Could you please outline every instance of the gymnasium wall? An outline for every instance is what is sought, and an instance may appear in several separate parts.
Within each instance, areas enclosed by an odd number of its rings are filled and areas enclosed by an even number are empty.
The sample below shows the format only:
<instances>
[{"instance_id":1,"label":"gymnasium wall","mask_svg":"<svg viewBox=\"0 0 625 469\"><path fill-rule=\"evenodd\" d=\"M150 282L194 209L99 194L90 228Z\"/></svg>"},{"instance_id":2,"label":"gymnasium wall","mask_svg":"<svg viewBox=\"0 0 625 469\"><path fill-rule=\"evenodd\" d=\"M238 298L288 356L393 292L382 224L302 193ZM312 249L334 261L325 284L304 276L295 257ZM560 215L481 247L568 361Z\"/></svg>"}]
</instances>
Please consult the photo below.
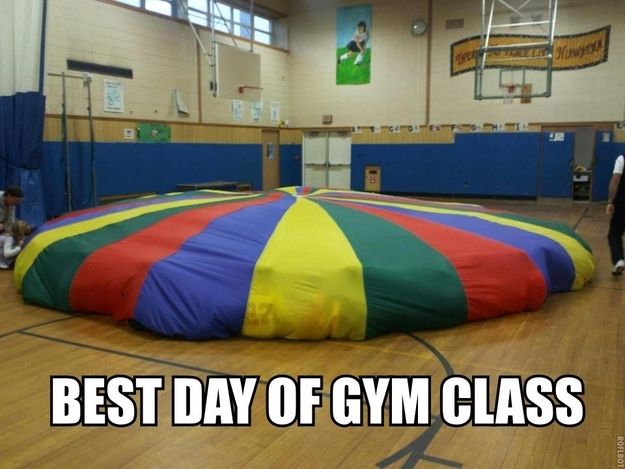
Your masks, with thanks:
<instances>
[{"instance_id":1,"label":"gymnasium wall","mask_svg":"<svg viewBox=\"0 0 625 469\"><path fill-rule=\"evenodd\" d=\"M297 129L280 129L280 186L282 187L302 185L302 142L303 136L301 131Z\"/></svg>"},{"instance_id":2,"label":"gymnasium wall","mask_svg":"<svg viewBox=\"0 0 625 469\"><path fill-rule=\"evenodd\" d=\"M297 1L289 11L289 90L292 125L304 127L320 127L322 114L333 114L335 126L361 126L362 133L353 135L352 158L352 188L363 190L366 165L381 166L382 192L470 196L549 197L572 197L572 162L574 158L574 134L565 132L564 141L553 141L550 131L542 128L556 123L573 130L576 123L596 123L595 130L612 130L613 122L625 120L625 11L625 2L602 0L595 2L562 0L558 14L557 35L584 33L610 24L611 30L608 62L591 68L553 73L553 96L548 99L533 98L530 104L521 104L518 99L508 106L500 100L478 102L473 99L474 73L468 73L452 77L450 73L450 46L453 42L480 34L481 2L477 0L367 1L373 6L371 84L355 86L336 85L334 55L337 7L355 4L347 1L326 0L321 2ZM599 139L596 146L598 179L592 189L597 201L605 197L605 178L616 154L623 147L617 144L623 131L614 131L613 144L602 144ZM427 82L427 34L416 38L410 34L411 19L428 16L428 2L432 5L430 31L432 37L429 103L426 98ZM484 124L484 132L470 133L467 123L508 123L505 132L493 132L490 125ZM440 132L429 132L425 125L417 135L408 133L406 124L441 124ZM463 29L446 30L446 20L464 19ZM513 122L530 122L528 132L515 131ZM401 134L390 134L387 125L402 124ZM448 124L465 124L461 132L453 133ZM381 133L370 133L370 125L382 125Z\"/></svg>"},{"instance_id":3,"label":"gymnasium wall","mask_svg":"<svg viewBox=\"0 0 625 469\"><path fill-rule=\"evenodd\" d=\"M289 90L292 126L320 126L322 114L333 114L335 125L352 126L426 123L426 111L427 35L415 37L409 32L412 18L427 17L428 0L374 0L363 2L373 6L371 84L355 86L335 85L335 55L336 7L355 3L338 0L316 1L294 2L289 14ZM553 96L548 99L534 98L531 104L520 104L518 99L511 105L503 105L502 100L478 101L473 100L474 73L467 73L450 77L450 46L453 42L480 34L481 0L433 0L432 23L430 124L443 124L486 122L596 122L625 120L625 37L625 2L617 0L600 0L592 2L576 0L559 1L556 34L562 35L582 33L612 24L608 61L592 68L553 72ZM448 19L464 19L464 28L445 30Z\"/></svg>"},{"instance_id":4,"label":"gymnasium wall","mask_svg":"<svg viewBox=\"0 0 625 469\"><path fill-rule=\"evenodd\" d=\"M96 143L97 198L120 194L165 193L174 191L177 184L201 182L204 178L198 179L198 175L219 175L216 179L247 183L260 190L262 169L259 144L206 144L188 143L178 144L162 143L129 145L121 143L101 143ZM62 144L58 142L44 142L44 150L46 157L42 166L45 173L44 191L47 204L46 208L49 216L55 216L68 210L64 194L65 177L62 156ZM73 142L69 145L72 167L73 209L88 208L93 205L93 194L91 182L90 144L82 142Z\"/></svg>"},{"instance_id":5,"label":"gymnasium wall","mask_svg":"<svg viewBox=\"0 0 625 469\"><path fill-rule=\"evenodd\" d=\"M214 98L209 90L210 75L206 59L201 55L191 30L185 21L177 21L154 14L125 7L110 1L82 0L56 0L49 3L48 26L46 41L46 73L65 71L67 58L133 69L134 79L119 79L124 85L125 107L123 114L103 112L103 78L118 79L95 74L92 86L94 115L118 118L252 125L275 126L270 120L269 101L279 101L285 115L288 109L287 90L287 51L255 44L255 51L261 55L261 79L265 104L261 122L252 122L248 105L243 121L232 120L231 100ZM68 80L68 115L86 115L86 92L80 80ZM46 113L57 114L61 112L61 78L45 76L45 92L47 99ZM189 117L179 116L174 110L173 89L178 89L189 111ZM229 37L217 34L218 42L233 44ZM199 29L203 42L208 45L208 31ZM245 41L237 40L241 48L250 46Z\"/></svg>"},{"instance_id":6,"label":"gymnasium wall","mask_svg":"<svg viewBox=\"0 0 625 469\"><path fill-rule=\"evenodd\" d=\"M353 184L355 189L364 190L364 170L366 165L379 165L382 169L382 192L450 195L536 197L538 190L538 158L541 133L503 134L468 134L458 135L453 144L391 145L355 145L352 150Z\"/></svg>"},{"instance_id":7,"label":"gymnasium wall","mask_svg":"<svg viewBox=\"0 0 625 469\"><path fill-rule=\"evenodd\" d=\"M449 44L479 32L480 1L433 0L430 123L443 124L439 132L430 132L424 125L416 135L408 132L406 124L426 124L427 35L413 37L409 30L413 18L428 16L428 0L373 0L373 55L371 84L336 87L334 58L337 7L355 2L266 0L265 6L287 13L289 51L258 45L254 48L260 55L264 108L261 122L252 122L248 103L242 122L233 120L230 99L213 98L208 88L210 71L186 23L122 7L107 0L57 0L50 2L46 51L46 72L65 71L67 58L133 68L134 80L124 80L125 113L113 114L103 112L102 76L95 75L93 86L98 196L174 190L179 182L228 179L251 183L254 189L262 188L262 128L277 127L269 118L270 101L281 103L281 119L289 121L290 129L281 129L280 185L301 184L302 129L321 127L321 114L334 114L333 128L361 126L364 132L353 135L352 162L353 189L362 189L366 165L380 165L384 171L382 189L386 192L527 197L546 195L545 181L555 197L565 192L571 176L562 163L570 156L565 146L553 148L550 174L543 173L545 136L540 123L608 122L622 120L625 107L625 28L623 24L625 2L603 0L596 2L562 1L557 33L577 33L612 24L609 62L584 70L554 73L554 95L550 99L534 99L531 104L504 105L500 102L473 101L473 74L449 77ZM61 87L59 78L46 77L47 113L44 141L44 171L49 217L66 210L60 138ZM86 93L80 81L68 81L69 140L76 180L76 206L88 206L91 198ZM123 140L124 129L136 127L141 121L169 123L172 133L171 143L147 144ZM482 133L453 133L448 124L478 122L532 122L528 132L516 132L509 123L505 132L493 132L488 124ZM614 131L614 143L598 150L607 162L625 139L624 131ZM191 115L185 118L174 113L172 90L179 89ZM400 134L391 134L386 126L377 134L368 132L368 125L386 125L403 124ZM465 18L465 29L445 31L446 19ZM200 29L200 33L207 43L208 31ZM218 35L220 42L229 43L227 37Z\"/></svg>"},{"instance_id":8,"label":"gymnasium wall","mask_svg":"<svg viewBox=\"0 0 625 469\"><path fill-rule=\"evenodd\" d=\"M95 133L98 137L95 147L98 197L148 192L164 193L174 191L178 183L218 180L231 180L250 184L254 190L262 189L262 131L261 127L178 123L170 124L172 136L171 143L129 143L118 140L124 129L136 126L136 121L95 118L94 123ZM45 121L43 158L44 188L48 216L55 216L67 211L62 143L57 136L61 134L61 118L50 115ZM90 151L88 120L84 118L73 118L68 121L69 150L71 160L74 209L89 207L92 203ZM292 129L280 129L281 154L280 185L297 185L301 183L301 170L302 136L301 131Z\"/></svg>"},{"instance_id":9,"label":"gymnasium wall","mask_svg":"<svg viewBox=\"0 0 625 469\"><path fill-rule=\"evenodd\" d=\"M425 122L425 81L427 42L426 36L413 37L409 30L413 18L427 16L427 0L371 0L356 4L372 4L373 14L371 29L372 53L370 85L336 86L336 7L355 3L324 0L319 2L306 1L294 2L289 11L289 83L290 121L293 126L308 127L321 125L322 114L332 114L336 126L352 126L408 124Z\"/></svg>"},{"instance_id":10,"label":"gymnasium wall","mask_svg":"<svg viewBox=\"0 0 625 469\"><path fill-rule=\"evenodd\" d=\"M433 18L431 117L432 123L477 122L587 122L620 121L625 119L625 21L625 2L618 0L599 0L595 1L561 0L558 4L556 35L579 34L610 25L611 29L608 61L593 67L577 70L553 72L552 96L548 98L534 98L530 104L520 104L518 99L511 105L503 105L501 100L477 101L473 100L474 72L450 77L450 44L462 39L480 34L481 4L480 0L473 0L461 2L453 0L435 0ZM445 30L445 20L464 17L464 29ZM533 5L545 5L542 1Z\"/></svg>"},{"instance_id":11,"label":"gymnasium wall","mask_svg":"<svg viewBox=\"0 0 625 469\"><path fill-rule=\"evenodd\" d=\"M112 1L80 0L57 0L49 3L46 55L45 89L47 97L43 165L48 217L67 211L61 141L61 79L46 75L66 70L66 59L72 59L133 69L134 79L117 78L94 74L92 88L98 197L145 192L172 192L178 183L217 180L234 180L251 184L254 189L262 189L261 127L278 127L270 118L270 101L280 102L282 119L288 119L287 77L287 51L256 44L254 50L261 55L261 77L264 105L261 122L253 122L249 102L245 102L245 111L242 121L233 120L230 99L214 98L208 88L211 75L207 60L203 57L187 23L126 7ZM68 135L74 183L74 209L89 206L92 202L90 155L86 92L81 80L67 80ZM136 129L139 122L167 123L171 128L171 143L142 143L124 139L124 129ZM103 82L105 78L122 81L124 88L124 113L106 113L103 108ZM189 111L189 116L178 115L174 108L173 89L178 89ZM286 1L268 0L263 6L276 10L284 10ZM203 43L208 44L209 32L198 27ZM231 45L233 40L217 33L217 41ZM245 41L238 39L239 47L250 47ZM73 76L81 73L69 71Z\"/></svg>"}]
</instances>

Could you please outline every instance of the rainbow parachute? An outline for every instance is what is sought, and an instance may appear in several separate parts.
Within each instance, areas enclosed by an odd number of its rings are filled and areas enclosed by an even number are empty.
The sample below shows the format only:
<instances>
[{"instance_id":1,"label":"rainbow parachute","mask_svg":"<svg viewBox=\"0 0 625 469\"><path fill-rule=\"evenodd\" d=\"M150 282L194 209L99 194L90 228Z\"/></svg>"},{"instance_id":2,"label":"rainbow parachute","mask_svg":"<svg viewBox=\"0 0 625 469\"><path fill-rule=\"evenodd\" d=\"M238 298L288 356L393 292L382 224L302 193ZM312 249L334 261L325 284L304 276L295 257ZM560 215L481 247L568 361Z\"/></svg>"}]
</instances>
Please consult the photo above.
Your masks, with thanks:
<instances>
[{"instance_id":1,"label":"rainbow parachute","mask_svg":"<svg viewBox=\"0 0 625 469\"><path fill-rule=\"evenodd\" d=\"M439 203L348 191L314 190L299 187L254 194L197 191L137 199L69 214L43 225L30 240L16 262L14 280L25 301L60 310L109 314L118 320L131 320L156 333L193 339L210 339L242 335L260 338L319 339L325 338L362 339L394 332L446 327L474 320L539 309L549 293L580 289L592 276L595 267L588 244L566 226L488 209L474 205Z\"/></svg>"}]
</instances>

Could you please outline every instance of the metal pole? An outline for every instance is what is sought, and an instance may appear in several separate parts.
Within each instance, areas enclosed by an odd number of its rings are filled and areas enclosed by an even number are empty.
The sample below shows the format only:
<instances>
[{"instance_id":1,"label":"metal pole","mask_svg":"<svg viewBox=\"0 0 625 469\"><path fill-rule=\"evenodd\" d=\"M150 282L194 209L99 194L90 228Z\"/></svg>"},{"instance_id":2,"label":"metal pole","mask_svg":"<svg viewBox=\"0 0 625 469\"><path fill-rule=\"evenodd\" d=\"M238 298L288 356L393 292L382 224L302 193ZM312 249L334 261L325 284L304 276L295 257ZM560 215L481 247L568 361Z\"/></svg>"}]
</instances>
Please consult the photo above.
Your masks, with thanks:
<instances>
[{"instance_id":1,"label":"metal pole","mask_svg":"<svg viewBox=\"0 0 625 469\"><path fill-rule=\"evenodd\" d=\"M483 60L481 66L482 72L484 69L486 64L487 58L487 52L489 45L493 19L495 4L495 0L493 0L491 4L491 8L489 17L488 26L486 37L484 45L484 49Z\"/></svg>"},{"instance_id":2,"label":"metal pole","mask_svg":"<svg viewBox=\"0 0 625 469\"><path fill-rule=\"evenodd\" d=\"M87 87L88 109L88 115L90 138L90 150L91 172L93 200L93 205L97 207L97 191L96 178L95 155L95 141L93 120L92 111L92 104L91 87L92 77L86 73L84 75L84 83Z\"/></svg>"},{"instance_id":3,"label":"metal pole","mask_svg":"<svg viewBox=\"0 0 625 469\"><path fill-rule=\"evenodd\" d=\"M557 17L557 10L558 4L557 0L549 1L550 13L550 17L551 23L549 33L549 40L547 66L547 81L545 93L546 98L551 96L552 80L553 58L554 51L553 44L554 44L555 28Z\"/></svg>"},{"instance_id":4,"label":"metal pole","mask_svg":"<svg viewBox=\"0 0 625 469\"><path fill-rule=\"evenodd\" d=\"M325 189L329 188L329 177L330 165L329 161L330 155L329 156L330 148L330 141L329 143L330 133L328 132L324 135L326 135L326 141L325 162L324 166L325 168Z\"/></svg>"},{"instance_id":5,"label":"metal pole","mask_svg":"<svg viewBox=\"0 0 625 469\"><path fill-rule=\"evenodd\" d=\"M476 56L475 72L474 89L474 99L481 99L482 95L482 79L483 71L482 67L483 55L483 51L486 26L485 18L486 12L486 0L481 0L481 21L480 44L478 52Z\"/></svg>"},{"instance_id":6,"label":"metal pole","mask_svg":"<svg viewBox=\"0 0 625 469\"><path fill-rule=\"evenodd\" d=\"M192 21L191 20L187 6L182 0L178 0L178 6L185 14L189 25L199 46L207 60L209 67L213 67L213 83L216 83L215 66L215 52L213 44L214 44L214 30L213 7L213 0L210 0L210 22L212 31L211 38L211 51L209 55ZM216 98L216 85L213 89L213 94ZM200 67L199 59L198 61L198 67Z\"/></svg>"},{"instance_id":7,"label":"metal pole","mask_svg":"<svg viewBox=\"0 0 625 469\"><path fill-rule=\"evenodd\" d=\"M254 0L250 0L250 48L250 52L254 52L254 36L255 32L254 19Z\"/></svg>"},{"instance_id":8,"label":"metal pole","mask_svg":"<svg viewBox=\"0 0 625 469\"><path fill-rule=\"evenodd\" d=\"M218 93L217 86L218 86L217 79L217 66L216 49L215 42L216 38L215 27L215 0L210 0L211 32L211 41L210 45L211 55L213 59L212 68L212 81L214 85L213 88L213 97L217 97Z\"/></svg>"},{"instance_id":9,"label":"metal pole","mask_svg":"<svg viewBox=\"0 0 625 469\"><path fill-rule=\"evenodd\" d=\"M62 127L62 151L65 164L66 182L66 190L68 211L72 211L72 200L71 177L71 167L69 153L69 148L67 132L66 88L66 79L64 71L61 75L62 83L62 117L61 121Z\"/></svg>"}]
</instances>

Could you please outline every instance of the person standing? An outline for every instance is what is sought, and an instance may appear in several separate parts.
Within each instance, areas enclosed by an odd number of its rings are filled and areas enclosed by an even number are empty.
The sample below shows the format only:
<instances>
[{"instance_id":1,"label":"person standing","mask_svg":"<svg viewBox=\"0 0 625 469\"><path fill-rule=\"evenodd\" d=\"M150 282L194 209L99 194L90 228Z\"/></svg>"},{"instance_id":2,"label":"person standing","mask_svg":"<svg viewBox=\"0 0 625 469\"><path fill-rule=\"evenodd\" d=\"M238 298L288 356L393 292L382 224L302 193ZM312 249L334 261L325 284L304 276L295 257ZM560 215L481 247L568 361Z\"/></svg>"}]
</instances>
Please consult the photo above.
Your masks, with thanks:
<instances>
[{"instance_id":1,"label":"person standing","mask_svg":"<svg viewBox=\"0 0 625 469\"><path fill-rule=\"evenodd\" d=\"M621 154L616 161L609 187L608 204L606 208L606 212L611 218L608 239L613 266L612 275L621 275L625 270L625 258L623 244L623 236L625 232L625 179L623 175L625 164L625 157Z\"/></svg>"},{"instance_id":2,"label":"person standing","mask_svg":"<svg viewBox=\"0 0 625 469\"><path fill-rule=\"evenodd\" d=\"M10 232L12 227L16 220L15 213L16 206L19 205L23 197L23 191L18 186L8 186L5 191L0 191L0 234L6 232Z\"/></svg>"}]
</instances>

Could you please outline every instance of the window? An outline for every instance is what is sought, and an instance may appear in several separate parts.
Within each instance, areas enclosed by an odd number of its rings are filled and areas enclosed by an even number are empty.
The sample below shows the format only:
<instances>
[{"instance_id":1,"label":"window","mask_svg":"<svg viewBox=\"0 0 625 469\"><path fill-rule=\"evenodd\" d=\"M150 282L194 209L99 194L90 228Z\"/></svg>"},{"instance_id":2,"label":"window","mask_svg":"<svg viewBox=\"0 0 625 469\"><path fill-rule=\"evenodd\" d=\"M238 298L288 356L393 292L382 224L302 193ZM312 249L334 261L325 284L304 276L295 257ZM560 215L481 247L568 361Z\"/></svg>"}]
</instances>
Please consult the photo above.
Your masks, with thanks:
<instances>
[{"instance_id":1,"label":"window","mask_svg":"<svg viewBox=\"0 0 625 469\"><path fill-rule=\"evenodd\" d=\"M161 14L169 16L173 16L173 2L176 2L178 0L115 0L115 1L138 8L144 9Z\"/></svg>"},{"instance_id":2,"label":"window","mask_svg":"<svg viewBox=\"0 0 625 469\"><path fill-rule=\"evenodd\" d=\"M254 41L265 44L270 45L274 42L273 19L254 14L253 21L249 11L238 8L228 3L210 0L187 0L187 7L190 21L195 24L206 27L211 25L210 17L212 8L215 16L214 23L215 30L247 39L251 39L253 30ZM179 7L178 0L116 0L117 2L168 16L174 16L186 19L184 8Z\"/></svg>"},{"instance_id":3,"label":"window","mask_svg":"<svg viewBox=\"0 0 625 469\"><path fill-rule=\"evenodd\" d=\"M233 14L233 31L235 35L246 38L251 38L251 31L250 16L249 12L244 12L238 9L234 9Z\"/></svg>"},{"instance_id":4,"label":"window","mask_svg":"<svg viewBox=\"0 0 625 469\"><path fill-rule=\"evenodd\" d=\"M209 22L208 4L207 0L188 0L188 7L189 17L192 22L199 25L207 27Z\"/></svg>"},{"instance_id":5,"label":"window","mask_svg":"<svg viewBox=\"0 0 625 469\"><path fill-rule=\"evenodd\" d=\"M271 20L255 15L254 20L254 40L261 43L270 45L272 42L272 24Z\"/></svg>"},{"instance_id":6,"label":"window","mask_svg":"<svg viewBox=\"0 0 625 469\"><path fill-rule=\"evenodd\" d=\"M189 19L195 24L203 26L208 27L208 15L204 13L189 9Z\"/></svg>"},{"instance_id":7,"label":"window","mask_svg":"<svg viewBox=\"0 0 625 469\"><path fill-rule=\"evenodd\" d=\"M172 16L172 0L145 0L145 9L151 11L165 15Z\"/></svg>"},{"instance_id":8,"label":"window","mask_svg":"<svg viewBox=\"0 0 625 469\"><path fill-rule=\"evenodd\" d=\"M139 8L141 7L141 0L115 0L117 1L121 3L122 3Z\"/></svg>"},{"instance_id":9,"label":"window","mask_svg":"<svg viewBox=\"0 0 625 469\"><path fill-rule=\"evenodd\" d=\"M188 7L197 10L205 12L209 11L208 10L208 4L207 0L188 0Z\"/></svg>"},{"instance_id":10,"label":"window","mask_svg":"<svg viewBox=\"0 0 625 469\"><path fill-rule=\"evenodd\" d=\"M215 30L247 39L251 39L252 35L252 30L254 30L254 40L268 45L272 44L273 40L272 20L268 18L254 15L254 26L252 27L250 12L225 3L216 1L213 6L215 18ZM211 4L210 0L188 0L188 11L192 22L204 26L210 27L210 22ZM181 16L184 16L184 12L181 12Z\"/></svg>"}]
</instances>

